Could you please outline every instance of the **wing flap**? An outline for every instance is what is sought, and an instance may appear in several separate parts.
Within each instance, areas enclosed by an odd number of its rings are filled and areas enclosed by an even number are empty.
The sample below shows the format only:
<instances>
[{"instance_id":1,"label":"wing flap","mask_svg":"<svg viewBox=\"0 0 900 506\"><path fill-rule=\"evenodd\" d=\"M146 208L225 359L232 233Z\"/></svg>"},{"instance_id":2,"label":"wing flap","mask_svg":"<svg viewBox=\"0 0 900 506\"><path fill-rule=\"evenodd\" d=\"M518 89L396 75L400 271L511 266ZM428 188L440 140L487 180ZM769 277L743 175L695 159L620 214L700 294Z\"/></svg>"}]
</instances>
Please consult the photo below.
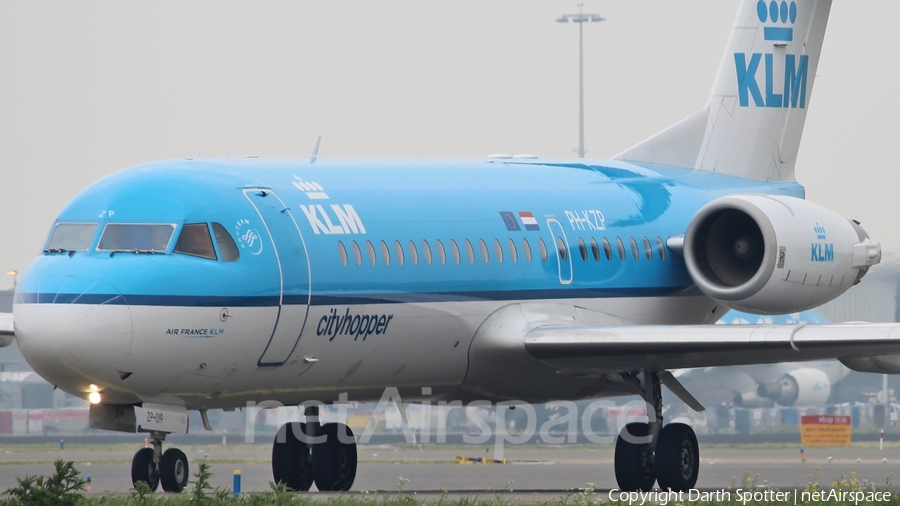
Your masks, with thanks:
<instances>
[{"instance_id":1,"label":"wing flap","mask_svg":"<svg viewBox=\"0 0 900 506\"><path fill-rule=\"evenodd\" d=\"M567 374L584 375L632 371L644 369L654 370L803 361L834 358L900 354L900 324L847 323L828 325L715 325L659 326L571 327L537 327L526 334L524 344L531 355Z\"/></svg>"}]
</instances>

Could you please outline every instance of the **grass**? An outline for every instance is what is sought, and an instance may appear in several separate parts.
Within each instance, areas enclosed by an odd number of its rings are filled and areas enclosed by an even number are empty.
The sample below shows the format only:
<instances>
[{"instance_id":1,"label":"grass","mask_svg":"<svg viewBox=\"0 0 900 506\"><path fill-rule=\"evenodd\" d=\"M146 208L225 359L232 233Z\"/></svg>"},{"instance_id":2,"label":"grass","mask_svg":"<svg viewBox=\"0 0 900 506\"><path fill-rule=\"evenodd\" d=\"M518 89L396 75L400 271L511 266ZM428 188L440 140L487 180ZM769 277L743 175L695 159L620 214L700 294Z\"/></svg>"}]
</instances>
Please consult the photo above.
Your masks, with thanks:
<instances>
[{"instance_id":1,"label":"grass","mask_svg":"<svg viewBox=\"0 0 900 506\"><path fill-rule=\"evenodd\" d=\"M53 474L46 476L29 476L18 480L18 485L6 491L0 499L0 504L12 506L182 506L244 505L249 506L317 505L338 506L411 506L419 503L419 497L402 489L409 480L399 479L396 491L375 497L364 494L296 494L279 485L270 482L270 490L263 493L243 494L235 498L229 489L213 488L209 481L212 476L206 463L201 462L189 489L180 495L154 494L142 482L126 496L89 496L85 494L86 483L72 462L56 460ZM886 491L891 485L892 474L888 476L883 487L856 478L855 473L824 483L818 467L804 489L784 492L770 487L756 475L747 475L739 483L735 477L730 486L711 496L699 496L692 500L691 493L673 496L658 491L647 496L634 493L625 496L599 492L590 483L583 491L568 494L559 499L532 503L544 506L574 506L603 503L614 504L691 504L715 506L810 505L834 505L843 504L900 506L900 495ZM424 500L444 506L503 505L522 503L521 499L511 495L514 483L510 480L504 492L450 500L448 491L439 497ZM619 501L610 501L613 496Z\"/></svg>"}]
</instances>

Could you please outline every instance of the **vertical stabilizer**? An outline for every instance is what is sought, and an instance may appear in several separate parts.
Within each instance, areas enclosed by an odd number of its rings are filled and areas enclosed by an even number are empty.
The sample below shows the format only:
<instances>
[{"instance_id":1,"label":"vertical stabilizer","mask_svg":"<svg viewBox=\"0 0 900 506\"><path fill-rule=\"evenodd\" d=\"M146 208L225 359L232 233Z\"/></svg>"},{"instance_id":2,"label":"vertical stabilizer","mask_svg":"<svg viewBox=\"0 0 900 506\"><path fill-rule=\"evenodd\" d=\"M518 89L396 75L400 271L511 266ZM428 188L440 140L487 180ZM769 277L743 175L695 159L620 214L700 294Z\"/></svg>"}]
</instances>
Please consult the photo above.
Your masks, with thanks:
<instances>
[{"instance_id":1,"label":"vertical stabilizer","mask_svg":"<svg viewBox=\"0 0 900 506\"><path fill-rule=\"evenodd\" d=\"M758 180L784 181L793 180L796 160L832 1L827 0L744 0L741 5L706 108L692 116L618 155L615 159L688 167Z\"/></svg>"}]
</instances>

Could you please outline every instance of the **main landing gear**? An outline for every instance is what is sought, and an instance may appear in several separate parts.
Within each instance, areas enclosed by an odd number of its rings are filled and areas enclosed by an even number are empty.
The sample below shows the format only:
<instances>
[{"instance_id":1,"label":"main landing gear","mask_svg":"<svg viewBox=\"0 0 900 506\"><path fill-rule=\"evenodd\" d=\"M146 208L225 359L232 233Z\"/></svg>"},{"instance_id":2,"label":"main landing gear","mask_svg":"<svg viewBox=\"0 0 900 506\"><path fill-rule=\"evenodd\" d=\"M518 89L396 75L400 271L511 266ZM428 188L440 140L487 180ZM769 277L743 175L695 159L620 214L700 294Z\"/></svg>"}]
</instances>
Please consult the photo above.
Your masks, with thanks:
<instances>
[{"instance_id":1,"label":"main landing gear","mask_svg":"<svg viewBox=\"0 0 900 506\"><path fill-rule=\"evenodd\" d=\"M354 436L349 427L340 423L319 424L317 407L306 407L307 423L293 422L282 425L276 436L272 451L272 465L274 481L285 485L295 491L308 491L314 482L319 491L344 491L349 490L355 479L357 467L357 451Z\"/></svg>"},{"instance_id":2,"label":"main landing gear","mask_svg":"<svg viewBox=\"0 0 900 506\"><path fill-rule=\"evenodd\" d=\"M657 372L641 372L622 376L627 380L635 384L648 405L649 423L630 423L623 428L617 439L615 450L615 476L620 489L624 491L650 491L656 481L662 490L685 491L696 485L699 469L699 450L696 435L689 425L674 422L663 427L661 386Z\"/></svg>"},{"instance_id":3,"label":"main landing gear","mask_svg":"<svg viewBox=\"0 0 900 506\"><path fill-rule=\"evenodd\" d=\"M162 453L162 444L165 438L166 433L153 432L150 439L152 443L151 447L141 449L134 455L131 468L132 482L135 487L139 481L148 485L151 490L155 491L161 482L164 491L178 493L184 489L189 479L189 468L187 456L181 451L175 448L171 448Z\"/></svg>"}]
</instances>

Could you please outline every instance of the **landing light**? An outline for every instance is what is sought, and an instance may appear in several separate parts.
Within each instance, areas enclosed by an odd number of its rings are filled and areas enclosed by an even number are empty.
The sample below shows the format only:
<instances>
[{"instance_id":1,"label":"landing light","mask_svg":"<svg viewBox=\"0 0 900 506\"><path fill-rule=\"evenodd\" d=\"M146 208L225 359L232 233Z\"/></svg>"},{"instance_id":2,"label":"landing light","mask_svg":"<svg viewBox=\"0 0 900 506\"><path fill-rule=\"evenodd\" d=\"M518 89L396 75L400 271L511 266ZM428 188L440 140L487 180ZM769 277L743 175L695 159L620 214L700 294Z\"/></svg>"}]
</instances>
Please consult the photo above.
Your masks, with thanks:
<instances>
[{"instance_id":1,"label":"landing light","mask_svg":"<svg viewBox=\"0 0 900 506\"><path fill-rule=\"evenodd\" d=\"M88 399L91 404L99 404L101 401L101 394L98 392L94 391L89 394Z\"/></svg>"}]
</instances>

